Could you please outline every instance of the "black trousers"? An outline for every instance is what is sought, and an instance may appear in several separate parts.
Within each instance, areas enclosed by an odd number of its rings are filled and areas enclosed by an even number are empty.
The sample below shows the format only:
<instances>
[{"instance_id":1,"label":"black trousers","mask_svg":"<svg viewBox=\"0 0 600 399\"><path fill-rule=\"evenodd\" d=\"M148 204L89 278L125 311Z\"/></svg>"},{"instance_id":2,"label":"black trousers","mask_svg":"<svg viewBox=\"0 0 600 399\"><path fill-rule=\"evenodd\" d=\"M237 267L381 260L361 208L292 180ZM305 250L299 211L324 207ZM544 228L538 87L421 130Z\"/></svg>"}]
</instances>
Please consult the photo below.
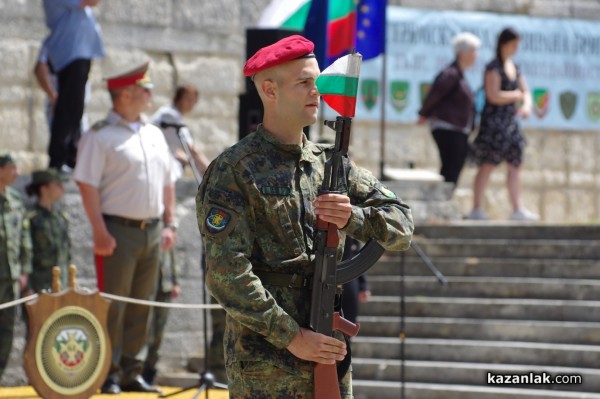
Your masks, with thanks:
<instances>
[{"instance_id":1,"label":"black trousers","mask_svg":"<svg viewBox=\"0 0 600 399\"><path fill-rule=\"evenodd\" d=\"M468 154L469 145L468 144L468 135L462 132L452 130L440 129L435 129L432 133L439 150L441 161L441 168L440 173L446 182L450 182L456 185Z\"/></svg>"},{"instance_id":2,"label":"black trousers","mask_svg":"<svg viewBox=\"0 0 600 399\"><path fill-rule=\"evenodd\" d=\"M60 168L63 164L74 168L76 160L77 145L81 134L80 125L84 109L85 89L92 61L88 59L76 59L58 73L58 95L51 128L51 134L48 152L50 159L49 167Z\"/></svg>"}]
</instances>

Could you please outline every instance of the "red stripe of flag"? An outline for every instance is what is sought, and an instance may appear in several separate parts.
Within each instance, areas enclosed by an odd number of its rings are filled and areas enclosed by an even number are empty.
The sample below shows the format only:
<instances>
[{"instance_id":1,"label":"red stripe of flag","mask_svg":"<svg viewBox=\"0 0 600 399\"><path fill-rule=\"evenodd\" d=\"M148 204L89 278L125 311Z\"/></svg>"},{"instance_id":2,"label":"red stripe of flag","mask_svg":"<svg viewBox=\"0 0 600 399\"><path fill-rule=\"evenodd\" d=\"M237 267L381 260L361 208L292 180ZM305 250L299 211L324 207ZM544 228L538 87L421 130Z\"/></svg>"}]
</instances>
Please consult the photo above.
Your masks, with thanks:
<instances>
[{"instance_id":1,"label":"red stripe of flag","mask_svg":"<svg viewBox=\"0 0 600 399\"><path fill-rule=\"evenodd\" d=\"M350 52L354 45L354 41L355 37L357 16L356 11L353 11L344 17L336 20L330 21L328 28L328 57L334 57L346 52Z\"/></svg>"}]
</instances>

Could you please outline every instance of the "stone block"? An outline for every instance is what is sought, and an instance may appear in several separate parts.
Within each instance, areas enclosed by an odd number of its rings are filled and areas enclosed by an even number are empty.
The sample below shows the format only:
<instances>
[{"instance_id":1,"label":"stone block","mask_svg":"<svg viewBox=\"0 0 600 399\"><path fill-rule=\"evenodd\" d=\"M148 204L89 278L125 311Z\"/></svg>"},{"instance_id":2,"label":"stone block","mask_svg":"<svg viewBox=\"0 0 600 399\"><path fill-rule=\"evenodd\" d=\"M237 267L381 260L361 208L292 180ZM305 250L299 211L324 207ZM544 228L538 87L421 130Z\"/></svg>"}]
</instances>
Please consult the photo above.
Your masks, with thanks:
<instances>
[{"instance_id":1,"label":"stone block","mask_svg":"<svg viewBox=\"0 0 600 399\"><path fill-rule=\"evenodd\" d=\"M102 23L107 23L129 25L166 27L171 23L172 11L174 7L177 7L172 0L154 0L150 2L143 0L123 0L117 1L102 2L102 7L96 10L96 14Z\"/></svg>"},{"instance_id":2,"label":"stone block","mask_svg":"<svg viewBox=\"0 0 600 399\"><path fill-rule=\"evenodd\" d=\"M44 16L42 1L36 0L11 0L9 1L4 1L0 2L0 20L30 19L43 20Z\"/></svg>"},{"instance_id":3,"label":"stone block","mask_svg":"<svg viewBox=\"0 0 600 399\"><path fill-rule=\"evenodd\" d=\"M568 211L563 221L566 223L586 223L592 221L598 217L596 209L597 201L595 193L588 190L577 189L567 190L568 200Z\"/></svg>"},{"instance_id":4,"label":"stone block","mask_svg":"<svg viewBox=\"0 0 600 399\"><path fill-rule=\"evenodd\" d=\"M549 190L542 193L542 204L541 213L544 222L553 223L563 223L567 215L567 210L565 206L567 202L567 195L564 190Z\"/></svg>"},{"instance_id":5,"label":"stone block","mask_svg":"<svg viewBox=\"0 0 600 399\"><path fill-rule=\"evenodd\" d=\"M45 153L49 142L50 134L46 112L45 107L35 107L31 116L32 127L31 138L31 144L30 149L35 152Z\"/></svg>"},{"instance_id":6,"label":"stone block","mask_svg":"<svg viewBox=\"0 0 600 399\"><path fill-rule=\"evenodd\" d=\"M177 72L179 82L189 82L196 85L204 95L208 96L214 94L228 95L237 96L242 89L241 86L242 66L237 59L232 58L212 57L182 54L178 54L173 58Z\"/></svg>"},{"instance_id":7,"label":"stone block","mask_svg":"<svg viewBox=\"0 0 600 399\"><path fill-rule=\"evenodd\" d=\"M217 94L208 93L204 95L202 87L200 90L200 97L198 103L192 112L190 113L189 118L211 117L218 118L238 118L238 98L230 95L215 93Z\"/></svg>"},{"instance_id":8,"label":"stone block","mask_svg":"<svg viewBox=\"0 0 600 399\"><path fill-rule=\"evenodd\" d=\"M529 14L532 16L547 17L571 17L571 9L570 5L571 1L557 0L534 0L529 10Z\"/></svg>"},{"instance_id":9,"label":"stone block","mask_svg":"<svg viewBox=\"0 0 600 399\"><path fill-rule=\"evenodd\" d=\"M0 103L3 106L16 106L21 108L25 108L30 100L30 93L25 86L21 85L3 85L2 90L0 90Z\"/></svg>"},{"instance_id":10,"label":"stone block","mask_svg":"<svg viewBox=\"0 0 600 399\"><path fill-rule=\"evenodd\" d=\"M595 20L600 19L600 4L598 1L590 0L572 0L571 11L571 17L574 18L588 19Z\"/></svg>"},{"instance_id":11,"label":"stone block","mask_svg":"<svg viewBox=\"0 0 600 399\"><path fill-rule=\"evenodd\" d=\"M2 149L15 151L24 151L28 149L29 143L29 117L27 113L27 110L22 107L10 106L4 106L0 108L0 126L3 126L2 142L1 147Z\"/></svg>"},{"instance_id":12,"label":"stone block","mask_svg":"<svg viewBox=\"0 0 600 399\"><path fill-rule=\"evenodd\" d=\"M31 76L31 69L29 63L29 53L30 49L26 41L15 39L9 40L0 40L0 71L3 71L0 75L0 82L7 83L14 85L21 85L26 86Z\"/></svg>"},{"instance_id":13,"label":"stone block","mask_svg":"<svg viewBox=\"0 0 600 399\"><path fill-rule=\"evenodd\" d=\"M151 60L151 57L144 51L136 48L134 49L130 49L114 47L106 47L106 55L103 59L96 61L94 69L98 67L101 77L104 78L120 74L132 69L147 60ZM154 65L150 64L150 69L152 69Z\"/></svg>"},{"instance_id":14,"label":"stone block","mask_svg":"<svg viewBox=\"0 0 600 399\"><path fill-rule=\"evenodd\" d=\"M239 31L241 27L240 22L240 1L232 0L206 0L202 1L192 0L179 0L177 6L173 10L173 26L184 31L195 30L201 31L224 32Z\"/></svg>"},{"instance_id":15,"label":"stone block","mask_svg":"<svg viewBox=\"0 0 600 399\"><path fill-rule=\"evenodd\" d=\"M592 172L596 170L597 160L597 144L596 146L597 139L596 135L585 132L568 132L562 136L565 137L567 160L567 167L569 171L576 172Z\"/></svg>"}]
</instances>

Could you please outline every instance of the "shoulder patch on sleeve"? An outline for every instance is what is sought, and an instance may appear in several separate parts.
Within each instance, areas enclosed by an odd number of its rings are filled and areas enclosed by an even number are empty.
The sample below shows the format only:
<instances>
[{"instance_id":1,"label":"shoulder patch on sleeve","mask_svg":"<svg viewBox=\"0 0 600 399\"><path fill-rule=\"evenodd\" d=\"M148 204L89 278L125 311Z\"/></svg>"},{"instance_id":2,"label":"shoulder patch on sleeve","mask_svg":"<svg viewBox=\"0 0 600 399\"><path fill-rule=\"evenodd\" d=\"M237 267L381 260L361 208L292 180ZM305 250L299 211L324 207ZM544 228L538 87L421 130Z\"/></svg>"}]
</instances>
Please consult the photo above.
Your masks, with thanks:
<instances>
[{"instance_id":1,"label":"shoulder patch on sleeve","mask_svg":"<svg viewBox=\"0 0 600 399\"><path fill-rule=\"evenodd\" d=\"M376 185L376 189L383 195L388 198L393 199L397 198L396 194L383 185L383 184L380 183Z\"/></svg>"},{"instance_id":2,"label":"shoulder patch on sleeve","mask_svg":"<svg viewBox=\"0 0 600 399\"><path fill-rule=\"evenodd\" d=\"M238 217L236 213L228 209L210 203L209 209L203 222L202 228L202 232L214 237L218 237L227 236L237 223Z\"/></svg>"},{"instance_id":3,"label":"shoulder patch on sleeve","mask_svg":"<svg viewBox=\"0 0 600 399\"><path fill-rule=\"evenodd\" d=\"M92 125L92 126L90 130L94 132L96 132L109 125L110 123L106 120L101 120Z\"/></svg>"}]
</instances>

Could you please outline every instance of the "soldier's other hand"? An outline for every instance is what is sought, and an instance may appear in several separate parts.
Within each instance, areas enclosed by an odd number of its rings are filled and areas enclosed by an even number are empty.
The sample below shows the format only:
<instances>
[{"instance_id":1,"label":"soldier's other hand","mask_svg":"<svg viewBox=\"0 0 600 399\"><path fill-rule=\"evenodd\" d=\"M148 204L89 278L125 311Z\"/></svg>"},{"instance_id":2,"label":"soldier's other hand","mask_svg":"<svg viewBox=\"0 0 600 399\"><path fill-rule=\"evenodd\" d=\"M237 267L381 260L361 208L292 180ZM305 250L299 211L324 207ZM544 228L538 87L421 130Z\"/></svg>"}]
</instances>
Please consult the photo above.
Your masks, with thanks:
<instances>
[{"instance_id":1,"label":"soldier's other hand","mask_svg":"<svg viewBox=\"0 0 600 399\"><path fill-rule=\"evenodd\" d=\"M164 251L167 251L171 249L175 244L176 240L175 236L175 232L172 228L168 227L164 227L162 230L161 239L161 246Z\"/></svg>"},{"instance_id":2,"label":"soldier's other hand","mask_svg":"<svg viewBox=\"0 0 600 399\"><path fill-rule=\"evenodd\" d=\"M287 348L292 354L301 359L323 364L334 364L338 361L342 361L347 353L345 343L335 338L321 334L305 328L301 328Z\"/></svg>"},{"instance_id":3,"label":"soldier's other hand","mask_svg":"<svg viewBox=\"0 0 600 399\"><path fill-rule=\"evenodd\" d=\"M319 196L312 202L315 209L315 212L323 221L334 224L340 229L344 228L348 224L352 211L352 206L348 196L340 194L333 194L323 194Z\"/></svg>"},{"instance_id":4,"label":"soldier's other hand","mask_svg":"<svg viewBox=\"0 0 600 399\"><path fill-rule=\"evenodd\" d=\"M27 273L23 273L19 276L18 281L19 287L19 291L24 291L28 286L29 278L29 274Z\"/></svg>"},{"instance_id":5,"label":"soldier's other hand","mask_svg":"<svg viewBox=\"0 0 600 399\"><path fill-rule=\"evenodd\" d=\"M116 241L112 235L107 231L101 232L94 232L94 254L101 256L110 256L114 251L116 247Z\"/></svg>"}]
</instances>

